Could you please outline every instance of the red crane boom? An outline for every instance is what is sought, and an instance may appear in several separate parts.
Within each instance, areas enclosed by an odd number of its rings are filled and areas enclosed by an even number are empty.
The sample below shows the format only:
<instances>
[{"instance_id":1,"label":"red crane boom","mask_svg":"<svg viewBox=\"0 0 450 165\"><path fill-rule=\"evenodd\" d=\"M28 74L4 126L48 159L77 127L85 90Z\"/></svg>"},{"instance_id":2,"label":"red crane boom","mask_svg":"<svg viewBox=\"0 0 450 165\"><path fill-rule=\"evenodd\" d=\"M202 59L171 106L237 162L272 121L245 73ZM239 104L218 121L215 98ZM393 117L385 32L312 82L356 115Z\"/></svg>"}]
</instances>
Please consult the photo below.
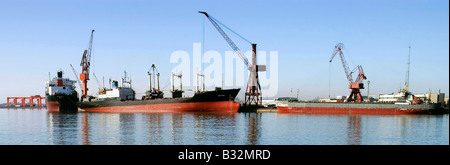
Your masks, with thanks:
<instances>
[{"instance_id":1,"label":"red crane boom","mask_svg":"<svg viewBox=\"0 0 450 165\"><path fill-rule=\"evenodd\" d=\"M342 43L339 43L335 45L335 48L331 58L329 62L332 62L332 60L338 52L341 59L342 64L347 78L349 82L349 89L351 89L351 92L349 96L346 101L351 101L362 102L363 100L362 95L361 97L360 89L364 89L364 85L361 81L367 78L365 76L361 65L357 65L356 69L359 71L358 76L355 81L353 81L352 74L354 72L350 72L349 68L346 61L343 53L342 50L344 46Z\"/></svg>"}]
</instances>

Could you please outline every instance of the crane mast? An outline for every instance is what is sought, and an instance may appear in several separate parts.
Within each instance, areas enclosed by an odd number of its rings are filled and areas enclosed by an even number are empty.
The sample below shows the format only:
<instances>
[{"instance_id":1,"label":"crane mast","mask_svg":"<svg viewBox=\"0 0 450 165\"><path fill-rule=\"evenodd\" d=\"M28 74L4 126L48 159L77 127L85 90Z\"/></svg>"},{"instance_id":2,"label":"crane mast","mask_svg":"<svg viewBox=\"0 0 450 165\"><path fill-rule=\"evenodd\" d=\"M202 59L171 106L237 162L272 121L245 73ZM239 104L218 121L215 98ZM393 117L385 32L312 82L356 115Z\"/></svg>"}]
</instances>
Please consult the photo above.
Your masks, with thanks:
<instances>
[{"instance_id":1,"label":"crane mast","mask_svg":"<svg viewBox=\"0 0 450 165\"><path fill-rule=\"evenodd\" d=\"M250 65L248 60L234 43L222 29L217 22L221 23L207 13L202 11L199 11L199 13L204 14L213 25L226 41L229 45L234 51L243 61L246 66L247 66L250 73L245 94L245 101L244 105L249 106L253 104L257 106L262 106L262 94L258 76L258 71L265 71L267 66L263 65L257 65L256 62L256 45L255 43L251 43L252 47L252 62ZM230 31L231 31L246 41L250 43L250 42L241 36L230 29Z\"/></svg>"},{"instance_id":2,"label":"crane mast","mask_svg":"<svg viewBox=\"0 0 450 165\"><path fill-rule=\"evenodd\" d=\"M95 30L92 30L88 47L88 49L84 51L80 65L82 68L82 72L79 76L81 81L82 81L82 92L81 101L83 101L87 96L87 90L88 92L87 84L87 80L89 80L89 73L91 54L92 50L93 34Z\"/></svg>"},{"instance_id":3,"label":"crane mast","mask_svg":"<svg viewBox=\"0 0 450 165\"><path fill-rule=\"evenodd\" d=\"M340 53L339 54L347 79L349 82L349 89L351 89L351 92L346 101L351 101L362 102L363 100L362 95L361 97L360 89L364 89L364 85L361 81L365 79L366 79L366 77L363 70L361 65L357 65L356 69L358 70L358 75L355 81L353 81L352 74L354 72L351 72L346 61L343 53L342 50L344 46L342 43L339 43L335 45L334 51L331 58L329 62L333 62L332 61L336 54Z\"/></svg>"},{"instance_id":4,"label":"crane mast","mask_svg":"<svg viewBox=\"0 0 450 165\"><path fill-rule=\"evenodd\" d=\"M405 93L409 91L409 81L410 65L410 52L411 46L407 47L409 48L408 58L407 67L407 72L405 78L405 82L404 89Z\"/></svg>"}]
</instances>

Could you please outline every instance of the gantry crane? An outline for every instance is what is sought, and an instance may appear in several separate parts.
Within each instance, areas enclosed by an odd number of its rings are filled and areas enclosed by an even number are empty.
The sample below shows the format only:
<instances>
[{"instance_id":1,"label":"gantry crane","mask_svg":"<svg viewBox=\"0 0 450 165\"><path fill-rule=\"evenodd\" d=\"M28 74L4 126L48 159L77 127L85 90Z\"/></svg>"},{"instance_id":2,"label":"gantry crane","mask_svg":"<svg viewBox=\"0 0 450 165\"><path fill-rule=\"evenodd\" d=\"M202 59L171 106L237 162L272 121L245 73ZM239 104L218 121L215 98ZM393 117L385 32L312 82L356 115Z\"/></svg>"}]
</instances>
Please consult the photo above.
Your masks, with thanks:
<instances>
[{"instance_id":1,"label":"gantry crane","mask_svg":"<svg viewBox=\"0 0 450 165\"><path fill-rule=\"evenodd\" d=\"M361 81L367 77L365 76L361 65L357 65L356 69L353 71L355 71L357 68L359 72L357 77L355 81L353 81L352 74L353 72L351 72L348 66L343 54L342 49L345 46L341 43L339 43L335 45L334 51L331 58L329 62L332 62L333 59L338 52L346 75L349 82L349 89L351 89L351 94L347 97L347 101L351 101L362 102L363 100L362 95L361 97L360 89L364 89L364 85Z\"/></svg>"},{"instance_id":2,"label":"gantry crane","mask_svg":"<svg viewBox=\"0 0 450 165\"><path fill-rule=\"evenodd\" d=\"M88 92L87 84L87 80L89 80L89 74L90 62L92 50L93 34L95 30L92 30L88 47L88 49L84 50L84 51L80 65L82 68L82 72L79 76L81 81L82 81L82 92L81 101L83 101L83 99L87 97L87 90Z\"/></svg>"},{"instance_id":3,"label":"gantry crane","mask_svg":"<svg viewBox=\"0 0 450 165\"><path fill-rule=\"evenodd\" d=\"M258 76L258 71L265 71L267 66L263 65L257 65L256 62L256 43L252 43L235 32L211 16L207 13L202 11L199 11L199 13L204 14L218 31L234 51L243 61L248 68L250 72L250 73L245 94L245 101L244 105L249 106L253 104L258 106L262 106L262 94ZM222 29L219 25L218 23L219 23L237 35L241 38L246 41L252 45L252 62L250 65L248 60L234 43Z\"/></svg>"}]
</instances>

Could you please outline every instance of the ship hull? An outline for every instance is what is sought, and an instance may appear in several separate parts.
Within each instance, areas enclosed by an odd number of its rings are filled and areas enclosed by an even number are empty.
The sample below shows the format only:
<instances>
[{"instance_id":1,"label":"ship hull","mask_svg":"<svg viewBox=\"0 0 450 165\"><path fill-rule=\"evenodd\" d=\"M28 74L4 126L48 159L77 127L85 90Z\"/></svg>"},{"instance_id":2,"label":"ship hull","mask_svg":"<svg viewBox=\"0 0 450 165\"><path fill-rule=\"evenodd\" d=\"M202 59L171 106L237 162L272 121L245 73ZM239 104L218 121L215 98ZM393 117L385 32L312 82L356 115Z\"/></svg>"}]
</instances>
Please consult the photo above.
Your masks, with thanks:
<instances>
[{"instance_id":1,"label":"ship hull","mask_svg":"<svg viewBox=\"0 0 450 165\"><path fill-rule=\"evenodd\" d=\"M134 112L138 113L149 112L237 112L240 106L240 104L236 102L232 101L218 101L216 102L201 102L179 103L155 104L132 105L112 106L97 107L85 108L81 108L85 111L94 112ZM139 100L135 102L140 102Z\"/></svg>"},{"instance_id":2,"label":"ship hull","mask_svg":"<svg viewBox=\"0 0 450 165\"><path fill-rule=\"evenodd\" d=\"M82 110L90 112L135 112L139 113L152 112L237 112L240 106L240 104L234 101L235 96L236 96L240 89L232 89L228 90L210 91L196 94L192 97L184 98L165 98L161 99L141 100L134 100L122 101L115 99L107 99L98 101L86 102L81 102L80 107Z\"/></svg>"},{"instance_id":3,"label":"ship hull","mask_svg":"<svg viewBox=\"0 0 450 165\"><path fill-rule=\"evenodd\" d=\"M59 112L59 102L57 101L46 101L46 106L48 111L51 112Z\"/></svg>"},{"instance_id":4,"label":"ship hull","mask_svg":"<svg viewBox=\"0 0 450 165\"><path fill-rule=\"evenodd\" d=\"M78 111L78 97L77 99L76 95L71 95L58 94L54 95L48 95L46 96L46 100L47 110L50 112L73 112Z\"/></svg>"},{"instance_id":5,"label":"ship hull","mask_svg":"<svg viewBox=\"0 0 450 165\"><path fill-rule=\"evenodd\" d=\"M390 115L413 114L431 114L438 113L439 109L439 104L409 105L383 104L375 104L353 103L289 103L286 105L282 105L278 106L278 113L286 113L309 114L345 114L368 115Z\"/></svg>"}]
</instances>

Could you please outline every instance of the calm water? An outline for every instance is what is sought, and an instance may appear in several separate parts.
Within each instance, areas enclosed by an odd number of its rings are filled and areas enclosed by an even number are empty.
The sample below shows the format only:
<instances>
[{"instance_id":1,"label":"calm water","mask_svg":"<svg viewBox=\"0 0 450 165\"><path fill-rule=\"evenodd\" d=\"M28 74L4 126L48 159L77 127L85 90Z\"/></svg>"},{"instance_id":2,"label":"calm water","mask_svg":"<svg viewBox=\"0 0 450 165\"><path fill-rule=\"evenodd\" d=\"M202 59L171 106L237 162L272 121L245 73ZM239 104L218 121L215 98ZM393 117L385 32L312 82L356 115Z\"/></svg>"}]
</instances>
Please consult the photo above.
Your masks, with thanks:
<instances>
[{"instance_id":1,"label":"calm water","mask_svg":"<svg viewBox=\"0 0 450 165\"><path fill-rule=\"evenodd\" d=\"M376 145L380 144L387 145L423 145L449 145L449 115L409 115L387 116L365 115L300 115L269 113L206 114L202 113L90 113L85 112L73 113L50 113L45 109L0 109L0 145L42 144L47 145L55 144L60 145L97 145L101 144L112 145L187 144L191 145L204 144L246 145L251 144L261 145L284 144L288 145L292 144L299 145L306 144L355 145Z\"/></svg>"}]
</instances>

